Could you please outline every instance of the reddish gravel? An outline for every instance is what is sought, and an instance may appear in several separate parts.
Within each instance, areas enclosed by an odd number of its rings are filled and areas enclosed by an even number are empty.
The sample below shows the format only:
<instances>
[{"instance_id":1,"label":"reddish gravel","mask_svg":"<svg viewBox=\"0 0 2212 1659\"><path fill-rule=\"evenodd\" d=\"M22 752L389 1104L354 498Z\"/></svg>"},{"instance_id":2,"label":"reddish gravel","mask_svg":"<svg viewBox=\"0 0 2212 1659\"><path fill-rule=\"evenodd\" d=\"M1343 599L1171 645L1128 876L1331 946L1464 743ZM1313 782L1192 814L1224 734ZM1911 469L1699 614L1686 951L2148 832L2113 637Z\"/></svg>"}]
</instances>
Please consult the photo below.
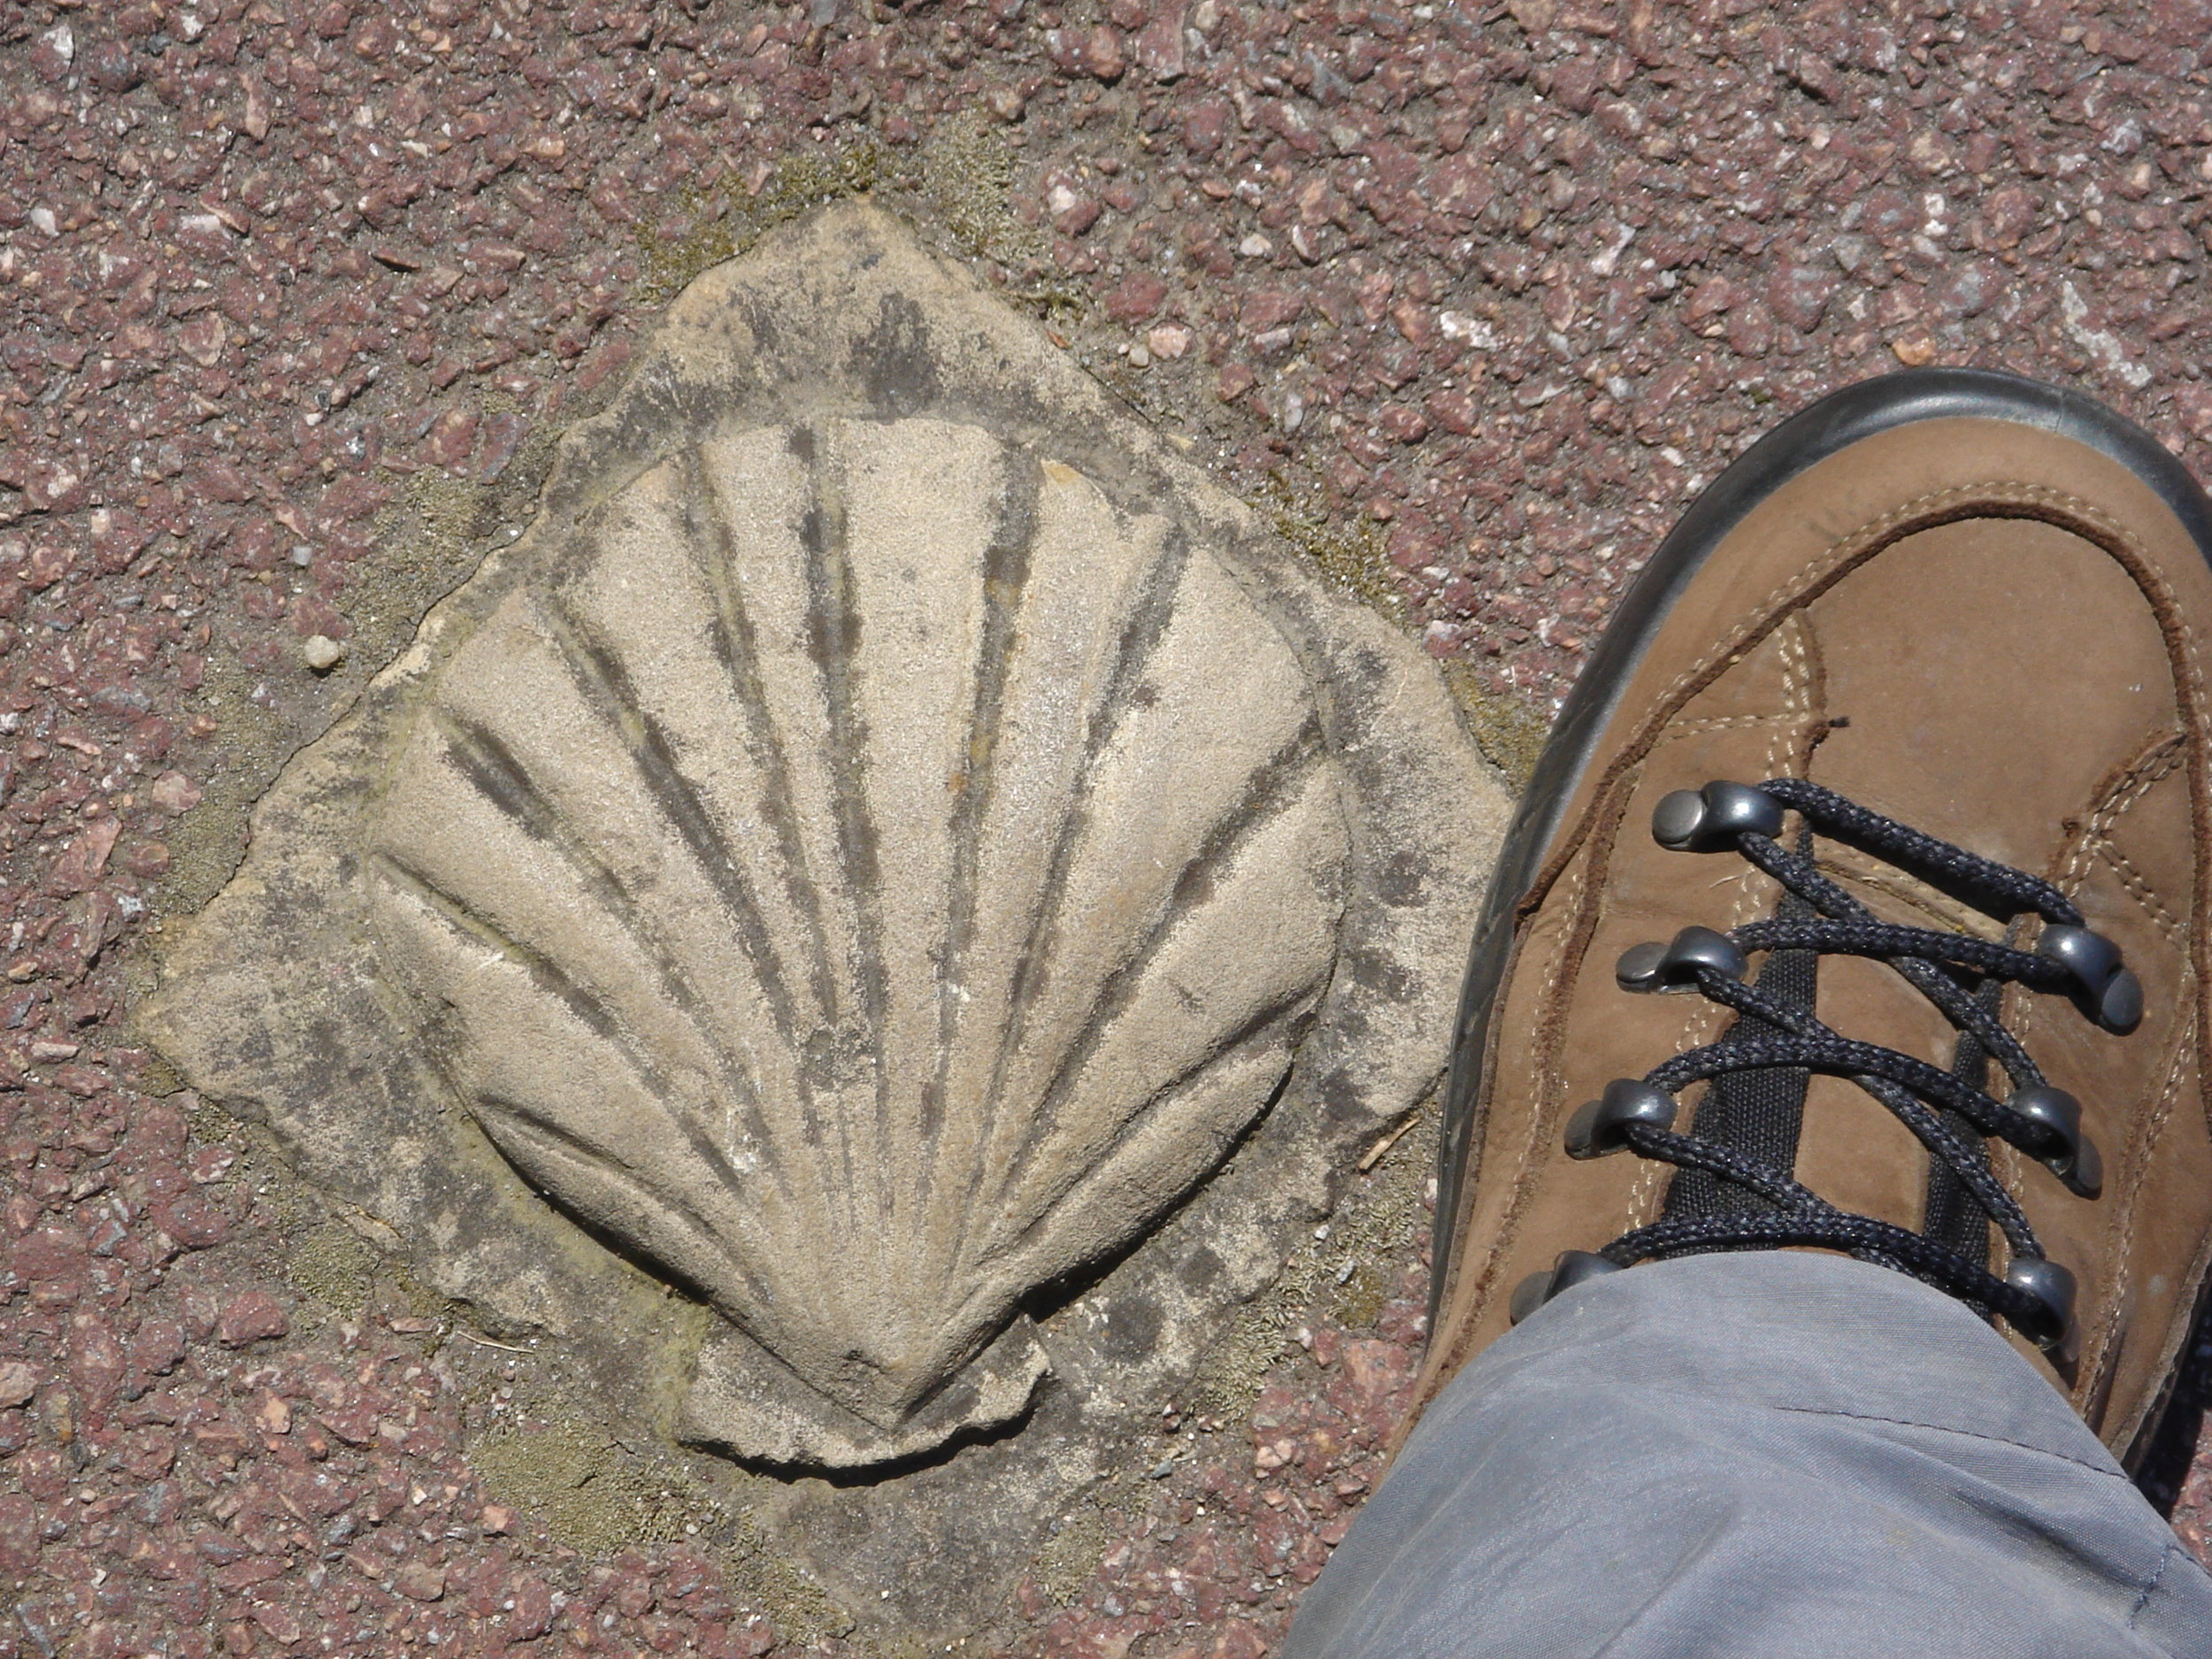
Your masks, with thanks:
<instances>
[{"instance_id":1,"label":"reddish gravel","mask_svg":"<svg viewBox=\"0 0 2212 1659\"><path fill-rule=\"evenodd\" d=\"M876 188L1041 316L1089 365L1242 490L1324 530L1306 538L1486 690L1545 710L1567 685L1623 583L1686 499L1780 411L1899 362L1999 364L2093 390L2212 472L2207 194L2212 188L2212 6L2035 3L1413 5L1142 0L772 7L464 0L165 0L81 5L22 0L0 9L0 1580L22 1591L0 1629L0 1655L769 1652L780 1636L703 1543L580 1552L483 1492L459 1448L497 1418L508 1360L453 1340L388 1282L347 1315L310 1305L279 1271L303 1224L285 1185L218 1114L198 1113L127 1037L126 995L159 919L204 897L236 809L464 568L373 541L380 512L463 501L462 551L495 541L528 493L545 434L603 394L672 284L820 186ZM997 1629L1011 1651L1247 1659L1268 1649L1364 1489L1417 1347L1417 1263L1352 1329L1318 1319L1283 1351L1248 1419L1176 1425L1155 1497L1065 1605L1031 1579ZM2205 1552L2212 1463L2191 1468L2193 1394L2162 1467L2192 1547Z\"/></svg>"}]
</instances>

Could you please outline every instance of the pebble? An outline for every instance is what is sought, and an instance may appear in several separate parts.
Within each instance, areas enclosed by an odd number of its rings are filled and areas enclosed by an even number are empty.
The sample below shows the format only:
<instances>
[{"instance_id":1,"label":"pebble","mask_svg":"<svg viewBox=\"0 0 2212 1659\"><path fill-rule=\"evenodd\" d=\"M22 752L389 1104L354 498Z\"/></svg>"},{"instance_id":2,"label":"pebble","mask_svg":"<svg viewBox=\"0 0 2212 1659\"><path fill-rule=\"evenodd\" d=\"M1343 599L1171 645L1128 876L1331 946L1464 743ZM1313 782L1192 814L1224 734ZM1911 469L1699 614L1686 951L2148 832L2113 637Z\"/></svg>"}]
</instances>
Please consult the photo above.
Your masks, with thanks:
<instances>
[{"instance_id":1,"label":"pebble","mask_svg":"<svg viewBox=\"0 0 2212 1659\"><path fill-rule=\"evenodd\" d=\"M200 788L182 773L173 769L161 773L154 779L148 791L149 803L165 812L180 815L197 804L203 796Z\"/></svg>"},{"instance_id":2,"label":"pebble","mask_svg":"<svg viewBox=\"0 0 2212 1659\"><path fill-rule=\"evenodd\" d=\"M0 1363L0 1409L21 1406L32 1399L39 1385L39 1374L26 1362L16 1360Z\"/></svg>"}]
</instances>

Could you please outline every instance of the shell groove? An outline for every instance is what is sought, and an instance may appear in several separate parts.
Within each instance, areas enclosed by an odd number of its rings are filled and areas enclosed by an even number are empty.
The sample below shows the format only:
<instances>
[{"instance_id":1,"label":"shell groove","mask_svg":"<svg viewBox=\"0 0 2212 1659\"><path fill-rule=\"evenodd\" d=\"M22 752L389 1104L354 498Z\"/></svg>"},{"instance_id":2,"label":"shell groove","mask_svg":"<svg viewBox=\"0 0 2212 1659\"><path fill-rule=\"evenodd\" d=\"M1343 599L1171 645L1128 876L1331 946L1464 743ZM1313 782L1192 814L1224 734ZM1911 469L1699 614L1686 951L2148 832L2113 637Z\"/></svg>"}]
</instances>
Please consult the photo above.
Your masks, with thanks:
<instances>
[{"instance_id":1,"label":"shell groove","mask_svg":"<svg viewBox=\"0 0 2212 1659\"><path fill-rule=\"evenodd\" d=\"M1336 776L1299 663L1219 566L1162 519L1122 517L1085 477L971 426L913 418L749 430L714 439L640 474L587 518L536 580L516 586L446 665L399 754L367 833L376 944L419 1005L447 1081L511 1164L555 1203L705 1300L818 1399L847 1463L901 1455L1006 1406L1008 1382L951 1384L1018 1320L1025 1296L1123 1247L1210 1171L1271 1099L1333 970L1351 846Z\"/></svg>"}]
</instances>

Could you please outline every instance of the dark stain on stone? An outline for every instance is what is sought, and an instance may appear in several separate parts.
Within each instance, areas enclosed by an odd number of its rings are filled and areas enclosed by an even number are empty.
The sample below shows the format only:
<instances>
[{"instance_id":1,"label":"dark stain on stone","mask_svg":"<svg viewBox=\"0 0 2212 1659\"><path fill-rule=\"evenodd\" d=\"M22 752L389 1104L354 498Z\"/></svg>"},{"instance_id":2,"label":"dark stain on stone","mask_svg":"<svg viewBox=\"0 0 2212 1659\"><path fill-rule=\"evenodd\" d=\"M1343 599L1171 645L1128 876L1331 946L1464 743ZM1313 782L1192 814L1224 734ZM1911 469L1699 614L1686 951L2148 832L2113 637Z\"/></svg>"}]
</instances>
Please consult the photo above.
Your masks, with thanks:
<instances>
[{"instance_id":1,"label":"dark stain on stone","mask_svg":"<svg viewBox=\"0 0 2212 1659\"><path fill-rule=\"evenodd\" d=\"M902 295L885 297L875 326L854 344L849 367L878 411L887 416L910 416L928 409L941 398L941 388L935 362L929 347L927 326L917 303Z\"/></svg>"},{"instance_id":2,"label":"dark stain on stone","mask_svg":"<svg viewBox=\"0 0 2212 1659\"><path fill-rule=\"evenodd\" d=\"M1402 964L1382 953L1369 949L1354 949L1347 951L1343 961L1355 984L1393 1002L1402 1002L1412 999L1417 988L1412 974Z\"/></svg>"},{"instance_id":3,"label":"dark stain on stone","mask_svg":"<svg viewBox=\"0 0 2212 1659\"><path fill-rule=\"evenodd\" d=\"M1125 1297L1112 1303L1106 1311L1099 1343L1100 1352L1111 1358L1134 1363L1148 1358L1157 1346L1163 1321L1159 1309L1153 1302Z\"/></svg>"},{"instance_id":4,"label":"dark stain on stone","mask_svg":"<svg viewBox=\"0 0 2212 1659\"><path fill-rule=\"evenodd\" d=\"M1378 861L1373 869L1373 887L1385 902L1394 905L1413 906L1422 902L1428 877L1425 861L1417 853L1401 850Z\"/></svg>"},{"instance_id":5,"label":"dark stain on stone","mask_svg":"<svg viewBox=\"0 0 2212 1659\"><path fill-rule=\"evenodd\" d=\"M1186 1286L1194 1290L1202 1290L1215 1282L1219 1277L1222 1267L1221 1258L1210 1246L1202 1244L1187 1253L1179 1270L1178 1276Z\"/></svg>"},{"instance_id":6,"label":"dark stain on stone","mask_svg":"<svg viewBox=\"0 0 2212 1659\"><path fill-rule=\"evenodd\" d=\"M975 1409L980 1398L979 1389L973 1380L963 1377L949 1384L929 1403L927 1410L914 1415L956 1425Z\"/></svg>"},{"instance_id":7,"label":"dark stain on stone","mask_svg":"<svg viewBox=\"0 0 2212 1659\"><path fill-rule=\"evenodd\" d=\"M1337 1070L1321 1080L1317 1090L1326 1118L1333 1125L1366 1118L1371 1115L1363 1093L1346 1071Z\"/></svg>"}]
</instances>

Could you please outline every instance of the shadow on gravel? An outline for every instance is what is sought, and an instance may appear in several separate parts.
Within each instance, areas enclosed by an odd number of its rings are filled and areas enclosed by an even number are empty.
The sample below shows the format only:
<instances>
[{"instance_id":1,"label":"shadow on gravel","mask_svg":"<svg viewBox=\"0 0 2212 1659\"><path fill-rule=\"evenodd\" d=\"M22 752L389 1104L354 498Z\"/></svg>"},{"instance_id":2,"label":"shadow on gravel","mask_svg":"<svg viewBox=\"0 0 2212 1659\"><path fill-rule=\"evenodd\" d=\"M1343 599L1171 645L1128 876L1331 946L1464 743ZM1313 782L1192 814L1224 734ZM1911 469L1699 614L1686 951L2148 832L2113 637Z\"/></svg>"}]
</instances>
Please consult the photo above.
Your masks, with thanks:
<instances>
[{"instance_id":1,"label":"shadow on gravel","mask_svg":"<svg viewBox=\"0 0 2212 1659\"><path fill-rule=\"evenodd\" d=\"M2212 1304L2208 1304L2200 1313L2186 1344L2171 1394L2155 1426L2136 1474L2136 1483L2148 1500L2170 1520L2190 1473L2208 1407L2212 1407Z\"/></svg>"}]
</instances>

